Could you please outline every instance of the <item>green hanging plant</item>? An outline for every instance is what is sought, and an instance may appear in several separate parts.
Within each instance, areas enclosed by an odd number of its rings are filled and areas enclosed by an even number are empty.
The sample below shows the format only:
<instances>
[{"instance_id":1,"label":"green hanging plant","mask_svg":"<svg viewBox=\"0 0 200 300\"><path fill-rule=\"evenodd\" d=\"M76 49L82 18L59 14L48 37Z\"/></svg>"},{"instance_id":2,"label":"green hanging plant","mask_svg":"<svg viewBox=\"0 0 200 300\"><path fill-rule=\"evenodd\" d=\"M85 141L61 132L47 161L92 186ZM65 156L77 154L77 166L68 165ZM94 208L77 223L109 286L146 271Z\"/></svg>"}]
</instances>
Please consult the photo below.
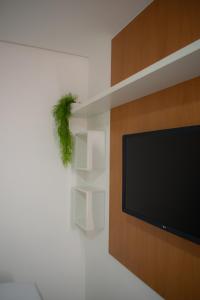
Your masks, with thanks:
<instances>
[{"instance_id":1,"label":"green hanging plant","mask_svg":"<svg viewBox=\"0 0 200 300\"><path fill-rule=\"evenodd\" d=\"M71 104L76 102L76 96L74 96L70 93L65 95L64 95L53 108L53 115L55 120L57 132L59 140L60 150L62 162L63 162L64 166L66 166L71 162L73 149L73 139L72 134L69 127L69 119L71 115Z\"/></svg>"}]
</instances>

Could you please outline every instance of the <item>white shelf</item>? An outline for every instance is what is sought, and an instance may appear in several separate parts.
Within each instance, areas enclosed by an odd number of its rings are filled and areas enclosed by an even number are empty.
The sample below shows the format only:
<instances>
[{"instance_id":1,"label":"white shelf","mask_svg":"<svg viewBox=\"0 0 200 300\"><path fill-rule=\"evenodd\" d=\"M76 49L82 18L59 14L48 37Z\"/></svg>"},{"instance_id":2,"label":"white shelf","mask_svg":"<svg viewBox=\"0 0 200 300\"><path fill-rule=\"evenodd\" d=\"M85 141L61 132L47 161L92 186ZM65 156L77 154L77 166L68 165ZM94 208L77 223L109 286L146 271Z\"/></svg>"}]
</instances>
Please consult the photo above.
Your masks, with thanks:
<instances>
[{"instance_id":1,"label":"white shelf","mask_svg":"<svg viewBox=\"0 0 200 300\"><path fill-rule=\"evenodd\" d=\"M104 168L105 160L105 145L104 138L105 140L104 131L88 130L90 131L77 133L75 136L75 149L74 162L74 166L76 170L84 171L88 171L102 169Z\"/></svg>"},{"instance_id":2,"label":"white shelf","mask_svg":"<svg viewBox=\"0 0 200 300\"><path fill-rule=\"evenodd\" d=\"M137 99L150 94L161 90L182 82L196 77L200 75L200 39L175 52L137 73L124 80L84 103L80 104L74 104L72 112L74 117L85 117L105 112L115 107Z\"/></svg>"},{"instance_id":3,"label":"white shelf","mask_svg":"<svg viewBox=\"0 0 200 300\"><path fill-rule=\"evenodd\" d=\"M105 194L103 190L98 188L88 186L86 187L74 187L72 191L73 192L74 212L74 218L75 224L79 226L80 228L86 232L92 232L101 230L104 226L104 202Z\"/></svg>"}]
</instances>

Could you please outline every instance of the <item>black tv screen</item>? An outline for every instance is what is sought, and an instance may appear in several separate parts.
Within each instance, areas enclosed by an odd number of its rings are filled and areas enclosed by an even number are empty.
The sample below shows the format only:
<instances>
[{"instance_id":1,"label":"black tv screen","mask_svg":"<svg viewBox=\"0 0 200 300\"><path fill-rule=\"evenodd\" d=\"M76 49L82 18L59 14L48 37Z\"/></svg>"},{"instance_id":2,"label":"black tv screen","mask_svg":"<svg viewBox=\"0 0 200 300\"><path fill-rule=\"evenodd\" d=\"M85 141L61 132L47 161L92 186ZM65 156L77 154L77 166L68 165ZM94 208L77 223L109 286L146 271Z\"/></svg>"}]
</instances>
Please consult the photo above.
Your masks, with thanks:
<instances>
[{"instance_id":1,"label":"black tv screen","mask_svg":"<svg viewBox=\"0 0 200 300\"><path fill-rule=\"evenodd\" d=\"M186 127L132 134L123 136L123 176L122 180L123 184L122 207L123 211L168 231L190 240L199 244L200 242L200 218L199 214L200 192L200 126Z\"/></svg>"}]
</instances>

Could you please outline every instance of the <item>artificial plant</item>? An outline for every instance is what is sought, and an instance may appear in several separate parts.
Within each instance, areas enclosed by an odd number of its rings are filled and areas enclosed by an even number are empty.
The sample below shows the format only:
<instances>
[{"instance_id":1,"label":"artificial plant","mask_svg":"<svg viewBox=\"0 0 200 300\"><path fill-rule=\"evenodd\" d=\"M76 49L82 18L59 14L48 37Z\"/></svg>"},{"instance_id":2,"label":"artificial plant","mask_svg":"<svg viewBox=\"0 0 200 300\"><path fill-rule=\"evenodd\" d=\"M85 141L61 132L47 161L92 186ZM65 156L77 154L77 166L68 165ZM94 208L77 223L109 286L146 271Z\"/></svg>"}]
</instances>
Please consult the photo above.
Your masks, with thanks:
<instances>
[{"instance_id":1,"label":"artificial plant","mask_svg":"<svg viewBox=\"0 0 200 300\"><path fill-rule=\"evenodd\" d=\"M73 139L72 134L70 130L69 123L69 119L71 115L71 104L76 102L76 96L75 96L70 93L65 95L59 99L57 104L53 107L53 115L55 119L57 133L58 135L60 148L61 158L64 165L66 166L71 162L73 149Z\"/></svg>"}]
</instances>

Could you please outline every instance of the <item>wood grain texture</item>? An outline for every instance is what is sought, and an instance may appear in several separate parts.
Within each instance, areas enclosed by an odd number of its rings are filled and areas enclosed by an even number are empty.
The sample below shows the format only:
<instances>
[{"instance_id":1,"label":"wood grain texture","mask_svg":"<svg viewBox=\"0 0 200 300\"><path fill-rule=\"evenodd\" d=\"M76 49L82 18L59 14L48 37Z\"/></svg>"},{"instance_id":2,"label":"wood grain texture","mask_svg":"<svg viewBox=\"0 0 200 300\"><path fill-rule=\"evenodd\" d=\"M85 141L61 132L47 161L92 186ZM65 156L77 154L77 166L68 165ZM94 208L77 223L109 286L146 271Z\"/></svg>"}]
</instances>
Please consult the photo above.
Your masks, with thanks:
<instances>
[{"instance_id":1,"label":"wood grain texture","mask_svg":"<svg viewBox=\"0 0 200 300\"><path fill-rule=\"evenodd\" d=\"M122 134L132 133L200 124L200 76L198 78L191 80L132 102L122 106L115 108L111 111L111 143L110 180L110 223L109 246L110 253L119 261L167 300L196 300L200 299L200 246L173 234L164 231L154 226L126 214L122 212Z\"/></svg>"},{"instance_id":2,"label":"wood grain texture","mask_svg":"<svg viewBox=\"0 0 200 300\"><path fill-rule=\"evenodd\" d=\"M112 41L112 67L111 84L113 85L141 70L192 42L200 38L200 0L155 0L140 14L119 33Z\"/></svg>"}]
</instances>

